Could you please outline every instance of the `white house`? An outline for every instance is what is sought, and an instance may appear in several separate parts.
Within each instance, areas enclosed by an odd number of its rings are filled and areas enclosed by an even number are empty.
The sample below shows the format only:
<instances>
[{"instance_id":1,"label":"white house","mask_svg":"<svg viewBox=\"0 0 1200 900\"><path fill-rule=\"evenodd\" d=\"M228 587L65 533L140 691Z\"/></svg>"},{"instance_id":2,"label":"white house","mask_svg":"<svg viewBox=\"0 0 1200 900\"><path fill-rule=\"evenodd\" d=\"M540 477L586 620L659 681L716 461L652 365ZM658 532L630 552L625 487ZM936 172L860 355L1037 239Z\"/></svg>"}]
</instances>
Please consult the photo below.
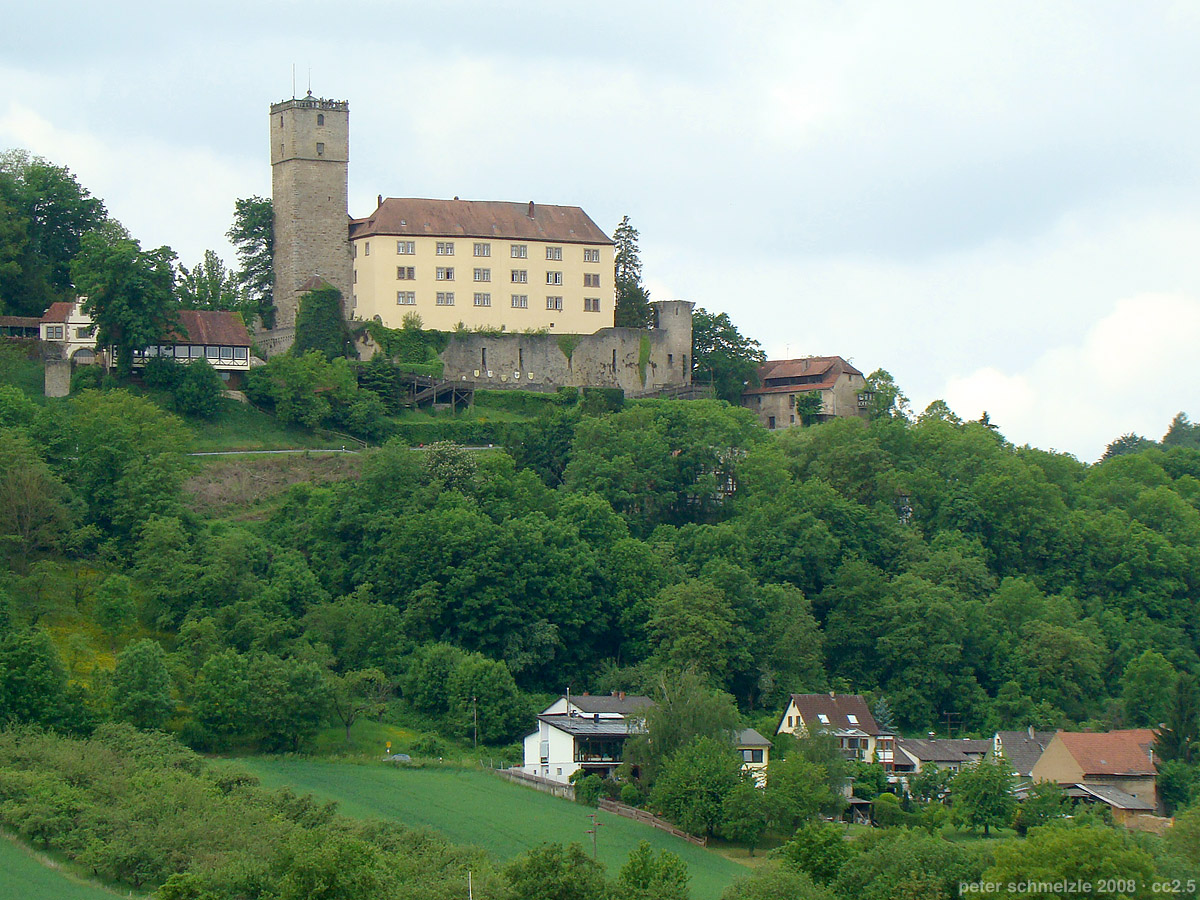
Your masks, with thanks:
<instances>
[{"instance_id":1,"label":"white house","mask_svg":"<svg viewBox=\"0 0 1200 900\"><path fill-rule=\"evenodd\" d=\"M143 367L148 359L155 357L170 357L184 364L202 356L228 381L233 374L247 372L251 367L251 340L240 313L218 310L178 310L178 327L163 337L160 344L134 350L132 364L134 368ZM65 345L61 356L78 364L95 362L99 351L96 341L96 327L91 316L81 310L81 302L54 302L39 321L41 341Z\"/></svg>"},{"instance_id":2,"label":"white house","mask_svg":"<svg viewBox=\"0 0 1200 900\"><path fill-rule=\"evenodd\" d=\"M82 311L78 302L61 301L52 303L40 319L39 327L40 331L39 337L44 342L51 342L64 345L62 357L78 364L90 364L96 361L95 325L90 315Z\"/></svg>"},{"instance_id":3,"label":"white house","mask_svg":"<svg viewBox=\"0 0 1200 900\"><path fill-rule=\"evenodd\" d=\"M895 735L880 731L862 695L828 693L814 694L792 694L777 727L777 734L785 733L801 735L823 732L835 737L844 756L850 759L881 763L887 771L892 771Z\"/></svg>"},{"instance_id":4,"label":"white house","mask_svg":"<svg viewBox=\"0 0 1200 900\"><path fill-rule=\"evenodd\" d=\"M737 731L735 743L737 751L742 760L742 770L750 774L761 787L765 784L766 770L769 763L770 749L773 745L771 741L752 728L748 728Z\"/></svg>"},{"instance_id":5,"label":"white house","mask_svg":"<svg viewBox=\"0 0 1200 900\"><path fill-rule=\"evenodd\" d=\"M621 763L624 743L627 738L644 730L643 711L654 702L647 697L615 692L610 695L572 695L562 697L538 715L538 728L524 738L524 763L521 769L526 773L566 784L574 772L580 769L610 777Z\"/></svg>"}]
</instances>

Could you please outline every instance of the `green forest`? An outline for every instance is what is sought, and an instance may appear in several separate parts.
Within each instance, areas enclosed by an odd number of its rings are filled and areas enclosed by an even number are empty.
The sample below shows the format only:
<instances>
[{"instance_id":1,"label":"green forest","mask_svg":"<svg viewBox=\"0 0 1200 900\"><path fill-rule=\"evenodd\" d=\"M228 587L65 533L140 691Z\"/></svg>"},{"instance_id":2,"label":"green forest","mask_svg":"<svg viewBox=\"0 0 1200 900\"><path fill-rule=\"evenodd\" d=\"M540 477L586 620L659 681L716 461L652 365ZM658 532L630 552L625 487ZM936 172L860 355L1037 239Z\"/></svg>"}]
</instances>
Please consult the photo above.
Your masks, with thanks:
<instances>
[{"instance_id":1,"label":"green forest","mask_svg":"<svg viewBox=\"0 0 1200 900\"><path fill-rule=\"evenodd\" d=\"M242 414L232 400L192 408L143 380L109 376L61 401L40 398L36 347L11 340L0 349L0 825L107 881L167 898L459 896L469 867L476 897L687 897L686 872L671 854L634 853L621 871L604 873L579 847L549 844L501 865L428 832L359 821L211 765L202 755L312 753L334 728L345 752L364 721L401 729L397 748L419 759L503 759L515 764L535 713L561 692L645 692L660 703L621 783L580 785L581 800L606 793L665 814L687 829L745 848L774 845L776 856L726 897L957 897L960 883L1033 875L1124 878L1137 887L1107 895L1149 897L1200 872L1200 617L1200 428L1180 413L1160 441L1122 436L1098 464L1009 442L988 421L963 422L941 403L910 416L897 387L864 418L771 432L725 401L630 400L565 393L551 401L511 396L524 415L490 424L502 447L477 452L443 440L417 449L403 434L363 450L345 470L251 491L257 469L240 470L247 487L222 504L204 503L198 489L213 463L190 455L199 432ZM903 734L991 735L996 729L1159 727L1160 790L1178 819L1165 837L1129 834L1050 795L1014 803L1009 772L993 784L959 780L949 807L935 784L920 803L896 800L871 764L849 770L818 737L779 746L764 792L742 779L727 736L737 726L772 734L789 693L859 692ZM314 371L335 373L348 421L367 421L393 399L371 388L381 374L315 353L284 358L257 384L264 405L302 432L336 414L339 392L314 393ZM822 820L841 811L837 785L849 774L884 826L854 837ZM10 282L55 298L65 275L44 263L0 272ZM17 210L26 183L9 180L5 203Z\"/></svg>"}]
</instances>

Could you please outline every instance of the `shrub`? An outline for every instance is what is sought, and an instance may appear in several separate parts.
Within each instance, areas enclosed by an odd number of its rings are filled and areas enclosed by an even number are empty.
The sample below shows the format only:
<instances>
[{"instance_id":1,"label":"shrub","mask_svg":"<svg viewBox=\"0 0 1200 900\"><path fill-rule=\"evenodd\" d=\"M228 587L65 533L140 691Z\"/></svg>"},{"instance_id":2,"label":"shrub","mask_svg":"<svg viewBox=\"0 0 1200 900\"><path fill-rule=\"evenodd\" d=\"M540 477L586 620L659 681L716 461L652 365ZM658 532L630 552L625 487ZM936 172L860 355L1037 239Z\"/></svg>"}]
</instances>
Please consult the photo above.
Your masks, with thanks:
<instances>
[{"instance_id":1,"label":"shrub","mask_svg":"<svg viewBox=\"0 0 1200 900\"><path fill-rule=\"evenodd\" d=\"M100 390L104 372L102 366L94 364L93 365L79 366L72 373L70 390L72 394L87 390Z\"/></svg>"},{"instance_id":2,"label":"shrub","mask_svg":"<svg viewBox=\"0 0 1200 900\"><path fill-rule=\"evenodd\" d=\"M599 800L605 793L604 781L598 774L587 774L585 770L581 769L573 773L569 780L575 787L575 798L578 803L591 807L597 806Z\"/></svg>"},{"instance_id":3,"label":"shrub","mask_svg":"<svg viewBox=\"0 0 1200 900\"><path fill-rule=\"evenodd\" d=\"M582 393L582 401L581 408L584 414L597 416L612 412L620 411L624 405L624 390L617 388L584 387Z\"/></svg>"},{"instance_id":4,"label":"shrub","mask_svg":"<svg viewBox=\"0 0 1200 900\"><path fill-rule=\"evenodd\" d=\"M149 388L174 392L184 377L184 366L171 357L156 356L148 359L142 370L142 381Z\"/></svg>"},{"instance_id":5,"label":"shrub","mask_svg":"<svg viewBox=\"0 0 1200 900\"><path fill-rule=\"evenodd\" d=\"M446 743L435 734L425 733L411 743L410 748L413 754L425 757L442 757L446 751Z\"/></svg>"},{"instance_id":6,"label":"shrub","mask_svg":"<svg viewBox=\"0 0 1200 900\"><path fill-rule=\"evenodd\" d=\"M631 783L627 783L621 786L619 798L621 802L627 805L636 807L641 805L644 800L644 795L641 789L636 785Z\"/></svg>"},{"instance_id":7,"label":"shrub","mask_svg":"<svg viewBox=\"0 0 1200 900\"><path fill-rule=\"evenodd\" d=\"M224 383L215 369L203 358L197 358L185 367L180 367L183 371L183 376L174 390L175 403L178 411L185 414L205 418L214 418L220 413Z\"/></svg>"}]
</instances>

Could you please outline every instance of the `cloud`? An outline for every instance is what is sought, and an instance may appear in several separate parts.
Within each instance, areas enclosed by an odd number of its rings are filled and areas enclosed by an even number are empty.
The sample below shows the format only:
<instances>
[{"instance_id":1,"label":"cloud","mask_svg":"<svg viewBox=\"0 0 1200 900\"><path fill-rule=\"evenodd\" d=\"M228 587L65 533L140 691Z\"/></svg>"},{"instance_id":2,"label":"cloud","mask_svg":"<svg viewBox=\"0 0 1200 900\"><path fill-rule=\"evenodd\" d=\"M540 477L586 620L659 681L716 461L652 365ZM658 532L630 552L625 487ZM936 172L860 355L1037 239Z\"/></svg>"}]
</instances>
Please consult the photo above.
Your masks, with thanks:
<instances>
[{"instance_id":1,"label":"cloud","mask_svg":"<svg viewBox=\"0 0 1200 900\"><path fill-rule=\"evenodd\" d=\"M1129 431L1158 440L1177 411L1200 410L1200 297L1177 294L1143 294L1121 300L1076 343L1048 349L1029 366L1005 372L991 365L947 381L944 399L961 416L975 418L984 410L1010 441L1069 452L1088 462L1099 458L1108 442Z\"/></svg>"},{"instance_id":2,"label":"cloud","mask_svg":"<svg viewBox=\"0 0 1200 900\"><path fill-rule=\"evenodd\" d=\"M0 115L0 147L17 146L69 168L84 188L104 200L110 216L121 222L144 247L171 246L186 266L200 260L205 249L214 249L231 265L234 253L223 234L233 220L233 199L269 191L269 174L264 166L249 168L221 156L201 145L179 146L157 138L126 137L116 142L92 133L61 128L24 105L12 100Z\"/></svg>"}]
</instances>

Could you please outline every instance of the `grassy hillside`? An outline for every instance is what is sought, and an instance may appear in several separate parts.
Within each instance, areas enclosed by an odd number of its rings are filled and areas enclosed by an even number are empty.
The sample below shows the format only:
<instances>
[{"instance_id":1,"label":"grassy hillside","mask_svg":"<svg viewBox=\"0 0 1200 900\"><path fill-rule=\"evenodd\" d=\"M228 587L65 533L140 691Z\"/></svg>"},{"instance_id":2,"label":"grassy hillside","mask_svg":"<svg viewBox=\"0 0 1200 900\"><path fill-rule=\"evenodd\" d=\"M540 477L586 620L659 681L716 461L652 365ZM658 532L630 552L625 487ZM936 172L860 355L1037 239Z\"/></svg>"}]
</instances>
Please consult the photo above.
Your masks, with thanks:
<instances>
[{"instance_id":1,"label":"grassy hillside","mask_svg":"<svg viewBox=\"0 0 1200 900\"><path fill-rule=\"evenodd\" d=\"M96 885L76 879L59 870L43 864L31 853L5 837L0 835L0 900L111 900L115 897L124 897L128 895L127 891L116 894Z\"/></svg>"},{"instance_id":2,"label":"grassy hillside","mask_svg":"<svg viewBox=\"0 0 1200 900\"><path fill-rule=\"evenodd\" d=\"M455 842L480 845L501 862L543 842L579 842L591 849L589 808L504 781L483 771L457 768L404 769L383 765L362 765L289 759L238 759L237 765L254 773L269 787L288 787L339 802L342 814L366 818L380 818L436 828ZM628 855L641 839L649 841L656 850L667 849L682 857L691 871L691 894L694 900L715 900L730 883L748 870L718 855L644 825L605 813L599 813L598 857L606 866L610 877L615 877Z\"/></svg>"}]
</instances>

